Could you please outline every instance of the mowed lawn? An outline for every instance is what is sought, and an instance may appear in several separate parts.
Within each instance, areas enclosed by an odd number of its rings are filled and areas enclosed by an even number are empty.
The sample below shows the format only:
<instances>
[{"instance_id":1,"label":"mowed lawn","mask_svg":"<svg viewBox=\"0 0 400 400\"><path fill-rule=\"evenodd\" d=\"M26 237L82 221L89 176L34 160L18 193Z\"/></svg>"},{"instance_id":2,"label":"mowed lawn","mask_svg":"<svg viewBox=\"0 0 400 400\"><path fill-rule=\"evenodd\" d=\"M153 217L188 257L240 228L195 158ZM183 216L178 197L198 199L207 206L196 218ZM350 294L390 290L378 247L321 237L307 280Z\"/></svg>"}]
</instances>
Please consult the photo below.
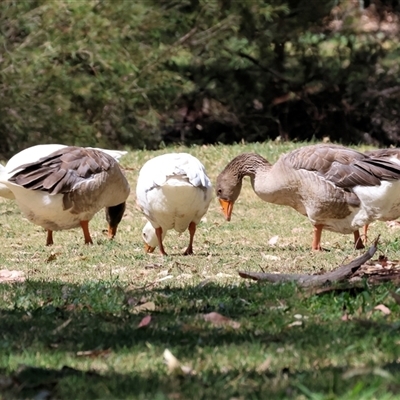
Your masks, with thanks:
<instances>
[{"instance_id":1,"label":"mowed lawn","mask_svg":"<svg viewBox=\"0 0 400 400\"><path fill-rule=\"evenodd\" d=\"M300 143L269 143L226 146L176 147L155 151L130 151L120 162L131 185L126 214L121 223L115 240L110 243L103 232L107 226L103 212L98 213L90 224L94 245L84 246L81 229L54 233L54 247L45 247L45 230L28 222L11 200L0 200L1 268L24 273L24 282L0 283L0 399L314 399L400 399L400 306L394 299L399 290L394 283L371 286L365 281L354 290L333 291L318 295L290 284L278 285L248 281L239 277L238 270L297 273L316 273L330 270L359 256L363 251L352 249L353 236L323 232L322 245L330 251L316 253L311 251L312 227L308 220L291 209L263 202L255 195L246 177L230 223L224 220L218 201L214 199L195 236L193 256L181 256L188 243L188 233L168 232L165 242L168 257L144 254L141 233L145 220L135 206L135 187L139 169L150 157L169 152L188 152L202 160L213 183L226 164L236 155L250 151L258 152L273 162L283 153L304 145ZM400 231L376 221L370 228L371 239L381 235L378 251L374 258L384 253L390 260L399 259Z\"/></svg>"}]
</instances>

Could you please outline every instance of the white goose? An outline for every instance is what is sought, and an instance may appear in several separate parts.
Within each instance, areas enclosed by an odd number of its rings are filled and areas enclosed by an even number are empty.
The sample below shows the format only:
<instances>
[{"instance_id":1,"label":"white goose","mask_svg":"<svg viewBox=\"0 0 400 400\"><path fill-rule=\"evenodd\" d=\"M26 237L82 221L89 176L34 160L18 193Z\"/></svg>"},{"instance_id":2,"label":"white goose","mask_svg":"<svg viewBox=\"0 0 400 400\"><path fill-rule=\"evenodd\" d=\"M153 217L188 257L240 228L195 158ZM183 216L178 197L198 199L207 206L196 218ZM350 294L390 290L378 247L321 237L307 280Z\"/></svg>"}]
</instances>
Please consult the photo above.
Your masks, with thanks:
<instances>
[{"instance_id":1,"label":"white goose","mask_svg":"<svg viewBox=\"0 0 400 400\"><path fill-rule=\"evenodd\" d=\"M62 146L58 150L33 162L18 166L16 170L10 172L6 167L0 173L0 183L6 186L12 193L18 205L29 221L41 226L47 230L47 245L53 244L53 231L69 229L82 226L86 244L92 243L88 223L100 209L106 208L106 217L109 224L109 237L114 238L125 209L125 202L129 194L129 185L116 160L111 156L103 151L89 148Z\"/></svg>"},{"instance_id":2,"label":"white goose","mask_svg":"<svg viewBox=\"0 0 400 400\"><path fill-rule=\"evenodd\" d=\"M193 254L193 240L197 225L207 211L213 195L211 183L201 162L192 155L185 153L171 153L158 156L146 162L140 170L136 189L137 201L137 206L149 221L143 229L142 235L145 242L146 252L153 252L157 244L162 255L166 255L163 243L167 230L174 229L179 232L183 232L188 228L190 236L189 244L183 255Z\"/></svg>"},{"instance_id":3,"label":"white goose","mask_svg":"<svg viewBox=\"0 0 400 400\"><path fill-rule=\"evenodd\" d=\"M9 172L24 164L33 162L58 150L68 146L60 144L43 144L39 145L36 145L25 149L11 157L5 166L0 163L0 172L5 170ZM104 152L119 160L123 155L127 154L127 151L113 150L98 148L94 148ZM9 199L16 199L12 192L8 189L6 185L0 183L0 196Z\"/></svg>"}]
</instances>

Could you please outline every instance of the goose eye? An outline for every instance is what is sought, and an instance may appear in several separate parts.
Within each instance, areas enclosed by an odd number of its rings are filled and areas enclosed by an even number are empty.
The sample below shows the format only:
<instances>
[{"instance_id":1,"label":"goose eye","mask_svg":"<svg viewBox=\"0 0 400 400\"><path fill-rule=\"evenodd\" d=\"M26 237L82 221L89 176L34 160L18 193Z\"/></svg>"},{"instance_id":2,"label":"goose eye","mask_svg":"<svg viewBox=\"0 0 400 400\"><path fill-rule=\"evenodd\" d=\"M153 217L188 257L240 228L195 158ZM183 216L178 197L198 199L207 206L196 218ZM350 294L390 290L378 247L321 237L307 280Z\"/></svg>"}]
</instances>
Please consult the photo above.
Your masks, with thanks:
<instances>
[{"instance_id":1,"label":"goose eye","mask_svg":"<svg viewBox=\"0 0 400 400\"><path fill-rule=\"evenodd\" d=\"M222 194L222 190L220 189L218 189L217 192L218 195Z\"/></svg>"}]
</instances>

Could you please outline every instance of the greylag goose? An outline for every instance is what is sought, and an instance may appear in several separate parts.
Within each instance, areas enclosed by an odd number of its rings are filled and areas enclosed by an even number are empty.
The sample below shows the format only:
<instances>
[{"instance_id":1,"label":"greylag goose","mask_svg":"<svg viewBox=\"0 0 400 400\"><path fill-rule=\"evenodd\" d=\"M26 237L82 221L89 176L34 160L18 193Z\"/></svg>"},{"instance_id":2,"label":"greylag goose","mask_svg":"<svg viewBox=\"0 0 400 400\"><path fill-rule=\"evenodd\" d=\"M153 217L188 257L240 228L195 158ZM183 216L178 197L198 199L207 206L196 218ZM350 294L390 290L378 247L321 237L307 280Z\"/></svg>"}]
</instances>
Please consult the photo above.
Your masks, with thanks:
<instances>
[{"instance_id":1,"label":"greylag goose","mask_svg":"<svg viewBox=\"0 0 400 400\"><path fill-rule=\"evenodd\" d=\"M188 255L193 253L193 240L197 225L207 211L212 198L212 185L201 162L192 155L185 153L170 153L152 158L144 164L139 173L136 190L138 208L144 214L148 221L143 229L142 236L144 240L146 253L152 253L158 244L161 255L167 255L164 248L163 243L167 230L174 229L179 232L183 232L188 228L190 237L188 246L184 254Z\"/></svg>"},{"instance_id":2,"label":"greylag goose","mask_svg":"<svg viewBox=\"0 0 400 400\"><path fill-rule=\"evenodd\" d=\"M303 215L307 216L314 227L312 250L321 250L321 235L323 229L346 234L353 232L356 248L362 248L363 244L359 236L359 228L399 208L400 198L397 194L400 189L400 166L388 160L380 158L373 158L351 149L342 146L329 144L319 144L303 147L283 155L272 165L260 155L253 153L245 153L234 158L217 177L216 192L227 220L231 219L233 205L240 194L243 176L249 176L254 191L262 200L276 204L290 206Z\"/></svg>"},{"instance_id":3,"label":"greylag goose","mask_svg":"<svg viewBox=\"0 0 400 400\"><path fill-rule=\"evenodd\" d=\"M47 230L47 245L53 244L53 231L70 229L81 226L86 244L92 243L88 223L101 208L106 208L106 216L109 226L108 234L110 238L114 238L125 209L125 203L130 191L129 185L115 158L102 151L89 148L73 147L66 146L34 162L18 166L16 170L10 172L6 170L0 171L0 183L4 184L13 194L18 205L29 221L42 227Z\"/></svg>"}]
</instances>

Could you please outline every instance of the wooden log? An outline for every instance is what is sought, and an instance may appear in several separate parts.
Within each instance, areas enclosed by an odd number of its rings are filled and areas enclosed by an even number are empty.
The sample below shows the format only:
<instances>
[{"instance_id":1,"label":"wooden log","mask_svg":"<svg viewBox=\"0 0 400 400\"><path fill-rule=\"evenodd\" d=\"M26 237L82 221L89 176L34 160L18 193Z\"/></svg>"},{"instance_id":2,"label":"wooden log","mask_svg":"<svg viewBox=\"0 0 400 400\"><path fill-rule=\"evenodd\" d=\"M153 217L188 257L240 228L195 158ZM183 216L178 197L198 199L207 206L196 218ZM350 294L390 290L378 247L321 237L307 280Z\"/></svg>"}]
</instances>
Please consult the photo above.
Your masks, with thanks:
<instances>
[{"instance_id":1,"label":"wooden log","mask_svg":"<svg viewBox=\"0 0 400 400\"><path fill-rule=\"evenodd\" d=\"M300 274L277 274L253 272L239 271L239 276L258 281L265 281L274 283L293 282L303 287L308 287L323 286L343 281L350 277L364 264L370 259L372 258L376 251L379 238L379 236L366 253L352 261L348 264L340 266L336 269L330 272L318 275Z\"/></svg>"}]
</instances>

